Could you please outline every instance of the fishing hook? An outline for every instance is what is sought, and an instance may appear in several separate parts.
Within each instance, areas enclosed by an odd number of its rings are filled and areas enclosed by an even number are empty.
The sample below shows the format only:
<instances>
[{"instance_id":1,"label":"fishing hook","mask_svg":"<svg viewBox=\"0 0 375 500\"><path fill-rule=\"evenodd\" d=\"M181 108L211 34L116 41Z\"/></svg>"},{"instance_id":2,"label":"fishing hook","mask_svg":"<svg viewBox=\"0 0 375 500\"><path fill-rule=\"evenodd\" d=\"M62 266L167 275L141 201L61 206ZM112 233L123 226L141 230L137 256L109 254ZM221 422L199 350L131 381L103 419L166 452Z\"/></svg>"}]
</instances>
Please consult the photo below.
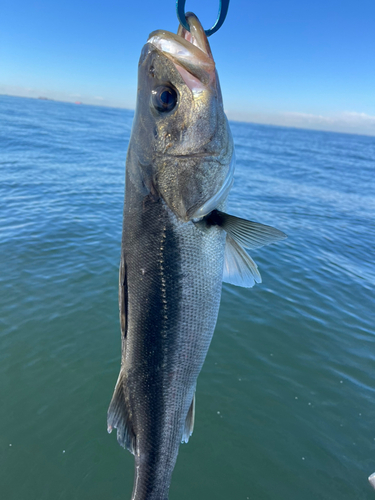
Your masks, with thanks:
<instances>
[{"instance_id":1,"label":"fishing hook","mask_svg":"<svg viewBox=\"0 0 375 500\"><path fill-rule=\"evenodd\" d=\"M228 11L229 5L229 0L220 0L218 16L216 21L214 25L209 29L204 31L207 37L208 37L215 33L223 24L225 20ZM181 24L184 28L190 32L190 28L187 22L185 14L185 8L186 0L176 0L176 10L178 19Z\"/></svg>"}]
</instances>

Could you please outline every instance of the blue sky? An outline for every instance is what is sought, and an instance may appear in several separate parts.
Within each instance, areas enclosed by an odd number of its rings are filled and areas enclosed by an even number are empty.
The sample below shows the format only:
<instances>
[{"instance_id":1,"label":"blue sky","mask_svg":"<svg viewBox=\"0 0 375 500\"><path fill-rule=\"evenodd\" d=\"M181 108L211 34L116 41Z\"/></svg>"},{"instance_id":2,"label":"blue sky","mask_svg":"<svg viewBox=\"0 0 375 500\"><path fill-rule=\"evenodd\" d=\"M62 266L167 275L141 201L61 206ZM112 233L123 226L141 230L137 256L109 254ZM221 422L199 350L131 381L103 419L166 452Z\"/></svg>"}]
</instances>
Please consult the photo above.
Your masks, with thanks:
<instances>
[{"instance_id":1,"label":"blue sky","mask_svg":"<svg viewBox=\"0 0 375 500\"><path fill-rule=\"evenodd\" d=\"M231 0L228 16L222 28L209 39L220 76L225 106L229 118L247 121L370 134L375 136L375 0L262 0L257 2L238 0ZM134 108L136 91L137 65L141 49L151 31L161 28L176 32L175 0L140 0L136 1L96 0L2 0L0 10L0 93L36 97L41 95L62 100L130 108ZM195 12L207 28L215 22L219 0L187 0L186 8Z\"/></svg>"}]
</instances>

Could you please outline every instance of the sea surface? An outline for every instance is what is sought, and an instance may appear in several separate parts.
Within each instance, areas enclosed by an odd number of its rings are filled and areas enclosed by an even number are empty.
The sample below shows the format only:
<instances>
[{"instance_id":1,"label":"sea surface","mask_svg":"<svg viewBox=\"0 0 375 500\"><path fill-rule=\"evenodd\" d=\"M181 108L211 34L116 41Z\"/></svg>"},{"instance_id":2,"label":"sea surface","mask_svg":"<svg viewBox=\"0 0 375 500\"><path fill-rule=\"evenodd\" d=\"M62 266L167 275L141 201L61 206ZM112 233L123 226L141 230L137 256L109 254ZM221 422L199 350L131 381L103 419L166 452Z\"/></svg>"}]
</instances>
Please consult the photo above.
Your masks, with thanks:
<instances>
[{"instance_id":1,"label":"sea surface","mask_svg":"<svg viewBox=\"0 0 375 500\"><path fill-rule=\"evenodd\" d=\"M232 122L237 158L235 181L229 199L230 213L277 227L288 234L288 240L251 252L264 281L250 290L224 284L221 307L214 338L198 382L195 430L189 444L181 446L170 490L170 500L375 500L375 493L366 479L375 469L375 137L311 131ZM133 456L117 444L115 433L106 434L106 413L120 366L120 338L117 291L123 202L125 161L133 115L131 111L11 97L0 95L0 498L6 500L129 500L133 482Z\"/></svg>"}]
</instances>

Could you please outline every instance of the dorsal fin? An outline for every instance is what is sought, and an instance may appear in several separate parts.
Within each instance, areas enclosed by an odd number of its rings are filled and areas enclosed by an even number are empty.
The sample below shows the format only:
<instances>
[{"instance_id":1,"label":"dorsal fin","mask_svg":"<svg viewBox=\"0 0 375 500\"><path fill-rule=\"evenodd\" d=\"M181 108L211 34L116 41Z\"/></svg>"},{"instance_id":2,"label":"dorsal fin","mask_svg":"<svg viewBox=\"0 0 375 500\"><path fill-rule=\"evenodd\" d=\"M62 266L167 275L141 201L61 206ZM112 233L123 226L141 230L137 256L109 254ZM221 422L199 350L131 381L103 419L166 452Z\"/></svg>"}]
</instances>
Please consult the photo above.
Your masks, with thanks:
<instances>
[{"instance_id":1,"label":"dorsal fin","mask_svg":"<svg viewBox=\"0 0 375 500\"><path fill-rule=\"evenodd\" d=\"M135 444L136 438L133 429L131 415L127 407L124 391L125 376L121 370L115 387L114 393L107 413L107 429L110 434L115 427L117 430L117 438L118 442L122 447L127 448L134 455L136 447Z\"/></svg>"},{"instance_id":2,"label":"dorsal fin","mask_svg":"<svg viewBox=\"0 0 375 500\"><path fill-rule=\"evenodd\" d=\"M127 319L128 297L128 293L127 278L125 258L123 254L121 257L119 269L119 307L120 323L122 338L123 342L126 337L127 333Z\"/></svg>"}]
</instances>

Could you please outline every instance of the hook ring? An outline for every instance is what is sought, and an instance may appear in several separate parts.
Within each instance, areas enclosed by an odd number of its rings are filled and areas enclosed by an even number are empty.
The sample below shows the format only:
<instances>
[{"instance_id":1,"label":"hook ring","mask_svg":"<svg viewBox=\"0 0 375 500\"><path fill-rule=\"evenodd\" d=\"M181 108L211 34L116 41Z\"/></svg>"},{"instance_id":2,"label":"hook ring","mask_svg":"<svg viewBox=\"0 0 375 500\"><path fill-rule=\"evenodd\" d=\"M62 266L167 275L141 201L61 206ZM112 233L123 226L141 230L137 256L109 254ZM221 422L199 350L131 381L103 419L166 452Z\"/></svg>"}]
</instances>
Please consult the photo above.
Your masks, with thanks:
<instances>
[{"instance_id":1,"label":"hook ring","mask_svg":"<svg viewBox=\"0 0 375 500\"><path fill-rule=\"evenodd\" d=\"M228 11L229 5L229 0L220 0L218 16L216 21L214 25L209 29L204 31L207 37L208 37L215 33L223 24L225 20ZM181 24L184 28L190 32L190 28L187 22L185 14L185 8L186 0L176 0L176 10L178 19Z\"/></svg>"}]
</instances>

